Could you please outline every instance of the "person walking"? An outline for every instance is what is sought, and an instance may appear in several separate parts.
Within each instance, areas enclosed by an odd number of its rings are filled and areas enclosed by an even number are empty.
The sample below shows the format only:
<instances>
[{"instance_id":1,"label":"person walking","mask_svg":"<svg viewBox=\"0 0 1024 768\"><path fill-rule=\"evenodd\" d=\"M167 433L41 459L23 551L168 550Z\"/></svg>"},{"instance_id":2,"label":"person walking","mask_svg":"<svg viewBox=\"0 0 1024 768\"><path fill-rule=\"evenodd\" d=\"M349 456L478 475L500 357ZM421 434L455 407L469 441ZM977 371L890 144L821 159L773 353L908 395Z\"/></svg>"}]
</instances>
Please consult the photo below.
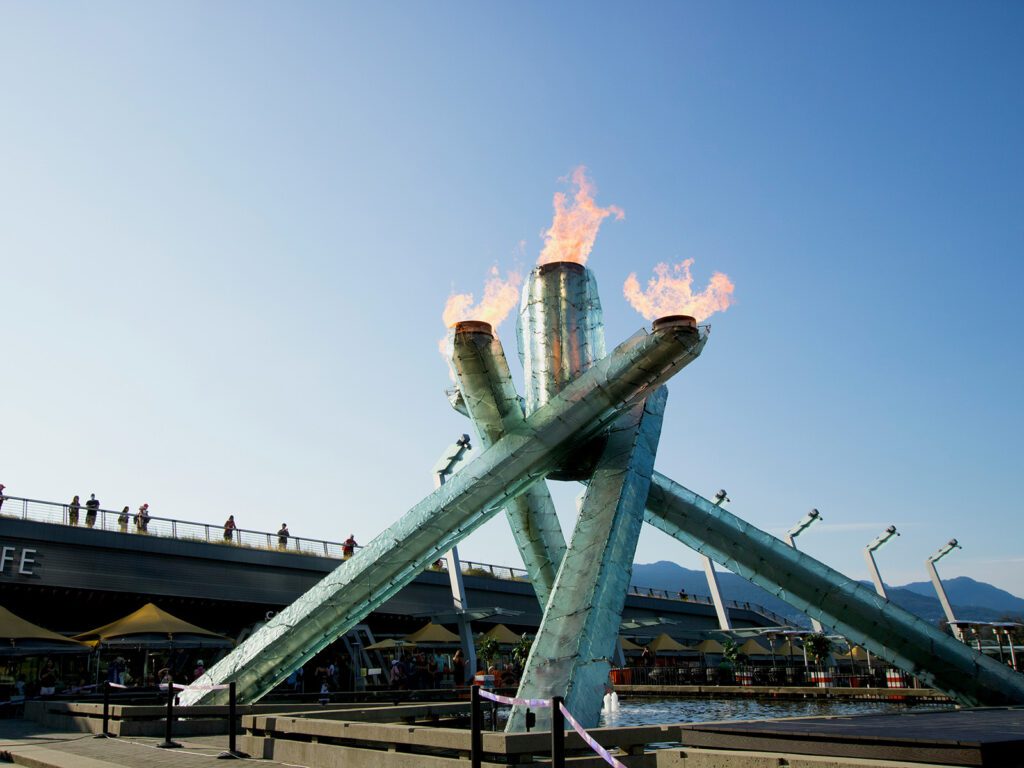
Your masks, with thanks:
<instances>
[{"instance_id":1,"label":"person walking","mask_svg":"<svg viewBox=\"0 0 1024 768\"><path fill-rule=\"evenodd\" d=\"M148 503L145 503L140 506L135 518L137 533L146 534L148 530L149 513L148 512Z\"/></svg>"},{"instance_id":2,"label":"person walking","mask_svg":"<svg viewBox=\"0 0 1024 768\"><path fill-rule=\"evenodd\" d=\"M79 496L75 495L68 506L68 520L70 525L77 526L78 522L80 508L81 508Z\"/></svg>"},{"instance_id":3,"label":"person walking","mask_svg":"<svg viewBox=\"0 0 1024 768\"><path fill-rule=\"evenodd\" d=\"M358 545L354 537L354 533L349 536L343 543L342 548L343 559L347 560L353 556L354 550Z\"/></svg>"},{"instance_id":4,"label":"person walking","mask_svg":"<svg viewBox=\"0 0 1024 768\"><path fill-rule=\"evenodd\" d=\"M278 536L278 545L279 549L287 549L288 545L288 541L290 534L286 523L282 523L281 527L277 534Z\"/></svg>"},{"instance_id":5,"label":"person walking","mask_svg":"<svg viewBox=\"0 0 1024 768\"><path fill-rule=\"evenodd\" d=\"M0 483L0 509L2 509L2 506L4 501L6 497L3 494L4 488L5 488L4 484Z\"/></svg>"},{"instance_id":6,"label":"person walking","mask_svg":"<svg viewBox=\"0 0 1024 768\"><path fill-rule=\"evenodd\" d=\"M223 535L224 541L229 542L233 541L233 534L236 529L236 526L233 515L229 515L229 517L224 524L224 531Z\"/></svg>"},{"instance_id":7,"label":"person walking","mask_svg":"<svg viewBox=\"0 0 1024 768\"><path fill-rule=\"evenodd\" d=\"M95 524L100 505L100 501L96 499L95 494L91 494L89 499L86 503L86 519L85 521L88 528L93 528Z\"/></svg>"},{"instance_id":8,"label":"person walking","mask_svg":"<svg viewBox=\"0 0 1024 768\"><path fill-rule=\"evenodd\" d=\"M120 532L127 533L128 526L130 519L130 510L129 506L125 506L119 516L117 520Z\"/></svg>"}]
</instances>

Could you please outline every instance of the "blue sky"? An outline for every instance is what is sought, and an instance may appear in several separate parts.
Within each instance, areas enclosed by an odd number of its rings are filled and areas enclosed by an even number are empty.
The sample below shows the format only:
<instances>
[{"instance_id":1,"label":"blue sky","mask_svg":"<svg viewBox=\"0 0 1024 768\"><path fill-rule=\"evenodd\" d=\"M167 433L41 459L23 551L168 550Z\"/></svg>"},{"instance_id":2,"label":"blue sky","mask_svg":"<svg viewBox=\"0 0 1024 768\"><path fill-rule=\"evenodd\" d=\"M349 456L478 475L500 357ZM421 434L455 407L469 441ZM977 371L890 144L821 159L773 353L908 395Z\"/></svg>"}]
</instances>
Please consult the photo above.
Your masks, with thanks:
<instances>
[{"instance_id":1,"label":"blue sky","mask_svg":"<svg viewBox=\"0 0 1024 768\"><path fill-rule=\"evenodd\" d=\"M529 269L539 252L559 179L583 163L598 186L597 201L625 209L624 221L605 221L589 263L601 287L610 346L645 323L621 298L626 275L692 257L698 282L725 271L736 285L734 307L716 316L706 353L672 383L657 468L700 493L727 488L735 513L778 535L815 505L826 520L803 536L801 547L856 579L868 577L860 549L890 522L904 533L877 558L887 582L924 580L923 559L954 535L965 548L942 562L943 576L968 575L1024 595L1024 550L1018 487L1022 466L1021 280L1024 275L1024 48L1024 8L1015 3L863 3L427 4L266 3L76 4L10 2L0 5L0 255L4 285L0 479L12 494L61 500L94 491L108 508L149 502L153 515L219 521L233 512L241 527L275 530L285 520L296 535L367 541L432 488L429 470L446 444L470 427L446 404L447 368L437 351L442 307L450 292L480 291L490 267ZM519 564L506 523L499 517L461 546L464 559ZM698 563L683 546L650 529L643 534L636 559ZM573 487L558 487L564 528L571 531ZM498 331L513 357L513 326L509 320Z\"/></svg>"}]
</instances>

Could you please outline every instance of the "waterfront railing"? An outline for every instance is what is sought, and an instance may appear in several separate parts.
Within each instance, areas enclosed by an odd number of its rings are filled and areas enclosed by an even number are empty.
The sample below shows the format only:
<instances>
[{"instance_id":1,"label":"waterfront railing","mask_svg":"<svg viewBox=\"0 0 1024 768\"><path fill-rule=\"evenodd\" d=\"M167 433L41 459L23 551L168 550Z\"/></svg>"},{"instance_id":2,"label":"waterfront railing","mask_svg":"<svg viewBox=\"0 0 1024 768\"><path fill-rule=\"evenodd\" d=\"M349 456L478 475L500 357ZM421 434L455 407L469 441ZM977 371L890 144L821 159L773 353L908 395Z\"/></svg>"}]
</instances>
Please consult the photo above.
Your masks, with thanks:
<instances>
[{"instance_id":1,"label":"waterfront railing","mask_svg":"<svg viewBox=\"0 0 1024 768\"><path fill-rule=\"evenodd\" d=\"M99 509L91 523L84 501L75 516L70 504L4 495L0 514L40 522L132 534L147 535L186 541L196 541L268 550L277 550L340 559L344 557L343 542L289 535L285 543L281 544L277 533L239 528L233 529L231 537L226 538L223 524L204 523L149 515L144 528L137 521L138 509L129 509L126 521L122 511ZM528 572L521 568L462 560L461 565L464 575L528 582ZM711 596L674 592L665 589L631 585L629 595L679 601L713 606ZM790 620L757 603L729 600L724 603L729 608L751 611L781 626L792 624ZM439 560L433 570L444 570Z\"/></svg>"}]
</instances>

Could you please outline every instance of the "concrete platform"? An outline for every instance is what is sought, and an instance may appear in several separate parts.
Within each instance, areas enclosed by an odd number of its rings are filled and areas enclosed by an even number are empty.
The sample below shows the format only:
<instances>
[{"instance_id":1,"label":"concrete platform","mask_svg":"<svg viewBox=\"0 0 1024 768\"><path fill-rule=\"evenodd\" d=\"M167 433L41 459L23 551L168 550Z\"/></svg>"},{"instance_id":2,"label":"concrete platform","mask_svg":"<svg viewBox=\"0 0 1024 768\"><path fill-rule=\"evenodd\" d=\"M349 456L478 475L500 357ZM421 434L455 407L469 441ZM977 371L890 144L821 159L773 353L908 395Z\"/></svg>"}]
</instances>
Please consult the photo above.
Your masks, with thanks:
<instances>
[{"instance_id":1,"label":"concrete platform","mask_svg":"<svg viewBox=\"0 0 1024 768\"><path fill-rule=\"evenodd\" d=\"M1024 765L1024 706L935 712L912 712L893 715L868 715L685 725L681 729L681 741L687 748L659 756L658 768L757 768L761 766L795 765L801 759L809 765L900 764L914 765L979 766L986 768L1016 768Z\"/></svg>"}]
</instances>

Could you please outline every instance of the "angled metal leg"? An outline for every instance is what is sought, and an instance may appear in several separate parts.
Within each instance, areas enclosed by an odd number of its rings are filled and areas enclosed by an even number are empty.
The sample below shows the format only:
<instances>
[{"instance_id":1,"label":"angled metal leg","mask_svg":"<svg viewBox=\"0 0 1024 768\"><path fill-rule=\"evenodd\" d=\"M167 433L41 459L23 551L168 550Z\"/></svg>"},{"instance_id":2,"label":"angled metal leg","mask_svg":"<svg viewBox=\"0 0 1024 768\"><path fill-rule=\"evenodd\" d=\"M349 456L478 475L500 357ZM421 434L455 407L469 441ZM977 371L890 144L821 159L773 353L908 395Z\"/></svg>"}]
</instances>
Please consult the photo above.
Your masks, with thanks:
<instances>
[{"instance_id":1,"label":"angled metal leg","mask_svg":"<svg viewBox=\"0 0 1024 768\"><path fill-rule=\"evenodd\" d=\"M525 698L546 698L563 694L568 707L585 727L596 727L609 674L610 662L617 645L622 613L630 578L664 412L667 391L663 387L616 422L587 489L580 514L522 678L519 696ZM525 708L514 706L506 729L511 732L525 730ZM537 711L537 728L549 727L549 710Z\"/></svg>"},{"instance_id":2,"label":"angled metal leg","mask_svg":"<svg viewBox=\"0 0 1024 768\"><path fill-rule=\"evenodd\" d=\"M466 410L477 429L482 444L486 447L497 441L508 431L521 430L525 420L521 401L515 391L507 361L500 342L493 334L489 325L478 322L457 323L452 339L451 361ZM560 563L566 547L564 538L546 482L540 481L504 508L518 548L542 609L546 604Z\"/></svg>"},{"instance_id":3,"label":"angled metal leg","mask_svg":"<svg viewBox=\"0 0 1024 768\"><path fill-rule=\"evenodd\" d=\"M254 702L414 579L419 573L540 478L551 472L574 446L607 428L622 412L644 398L699 355L706 340L691 329L664 327L629 339L571 383L527 419L521 431L507 434L367 545L265 625L180 694L183 704L220 703L226 697L222 691L202 691L201 687L236 681L239 702Z\"/></svg>"},{"instance_id":4,"label":"angled metal leg","mask_svg":"<svg viewBox=\"0 0 1024 768\"><path fill-rule=\"evenodd\" d=\"M877 595L874 590L795 549L660 474L655 472L647 502L645 520L740 576L774 594L836 632L968 706L1024 703L1024 677L939 631L935 626Z\"/></svg>"}]
</instances>

